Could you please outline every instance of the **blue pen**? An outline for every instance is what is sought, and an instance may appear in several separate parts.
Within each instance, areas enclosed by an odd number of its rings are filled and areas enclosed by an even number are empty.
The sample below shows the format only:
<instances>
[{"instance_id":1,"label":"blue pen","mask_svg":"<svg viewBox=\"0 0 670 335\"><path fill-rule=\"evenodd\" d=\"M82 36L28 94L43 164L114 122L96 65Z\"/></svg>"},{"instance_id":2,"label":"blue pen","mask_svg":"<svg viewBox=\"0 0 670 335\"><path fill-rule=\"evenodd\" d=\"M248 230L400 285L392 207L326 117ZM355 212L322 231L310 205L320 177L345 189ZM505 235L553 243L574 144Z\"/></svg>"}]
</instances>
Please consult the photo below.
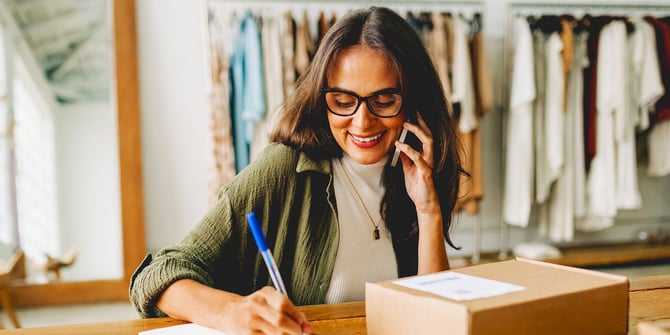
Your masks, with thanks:
<instances>
[{"instance_id":1,"label":"blue pen","mask_svg":"<svg viewBox=\"0 0 670 335\"><path fill-rule=\"evenodd\" d=\"M266 240L255 215L252 211L246 215L251 231L260 252L265 262L274 285L277 290L282 294L287 295L287 292L277 266L271 252L268 247Z\"/></svg>"}]
</instances>

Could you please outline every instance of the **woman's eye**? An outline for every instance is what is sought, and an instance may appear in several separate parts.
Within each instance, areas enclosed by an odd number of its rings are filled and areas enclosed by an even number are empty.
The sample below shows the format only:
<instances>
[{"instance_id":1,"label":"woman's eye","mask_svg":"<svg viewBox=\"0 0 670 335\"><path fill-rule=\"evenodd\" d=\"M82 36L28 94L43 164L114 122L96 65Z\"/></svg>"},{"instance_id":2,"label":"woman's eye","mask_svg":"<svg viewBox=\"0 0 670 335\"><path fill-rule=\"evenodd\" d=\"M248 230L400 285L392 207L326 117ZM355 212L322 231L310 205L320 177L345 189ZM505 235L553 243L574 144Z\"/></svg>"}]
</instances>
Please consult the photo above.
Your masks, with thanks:
<instances>
[{"instance_id":1,"label":"woman's eye","mask_svg":"<svg viewBox=\"0 0 670 335\"><path fill-rule=\"evenodd\" d=\"M385 102L381 101L375 101L374 104L377 107L389 107L394 105L394 102L392 101Z\"/></svg>"},{"instance_id":2,"label":"woman's eye","mask_svg":"<svg viewBox=\"0 0 670 335\"><path fill-rule=\"evenodd\" d=\"M336 102L339 106L344 107L349 107L354 105L354 102L351 100L336 100Z\"/></svg>"},{"instance_id":3,"label":"woman's eye","mask_svg":"<svg viewBox=\"0 0 670 335\"><path fill-rule=\"evenodd\" d=\"M380 107L387 107L392 106L396 104L396 100L394 96L390 95L381 95L376 97L373 101L374 105Z\"/></svg>"},{"instance_id":4,"label":"woman's eye","mask_svg":"<svg viewBox=\"0 0 670 335\"><path fill-rule=\"evenodd\" d=\"M343 94L338 96L334 97L334 101L340 106L345 107L349 107L355 105L356 101L353 97L346 95Z\"/></svg>"}]
</instances>

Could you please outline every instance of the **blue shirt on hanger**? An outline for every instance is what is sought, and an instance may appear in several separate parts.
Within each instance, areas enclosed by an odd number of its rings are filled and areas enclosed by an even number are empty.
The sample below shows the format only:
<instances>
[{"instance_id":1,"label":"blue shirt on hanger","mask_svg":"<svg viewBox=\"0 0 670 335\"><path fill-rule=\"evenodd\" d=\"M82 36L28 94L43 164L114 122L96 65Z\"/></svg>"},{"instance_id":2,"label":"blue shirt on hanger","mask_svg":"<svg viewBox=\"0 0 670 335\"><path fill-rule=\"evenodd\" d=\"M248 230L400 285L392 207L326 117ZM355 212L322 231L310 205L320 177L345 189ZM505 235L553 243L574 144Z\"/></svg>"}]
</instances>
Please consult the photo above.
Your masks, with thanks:
<instances>
[{"instance_id":1,"label":"blue shirt on hanger","mask_svg":"<svg viewBox=\"0 0 670 335\"><path fill-rule=\"evenodd\" d=\"M250 163L250 145L253 138L255 125L264 117L266 112L261 43L261 38L256 20L251 13L247 10L240 24L239 34L231 58L232 94L231 111L233 139L234 143L236 172L240 171Z\"/></svg>"}]
</instances>

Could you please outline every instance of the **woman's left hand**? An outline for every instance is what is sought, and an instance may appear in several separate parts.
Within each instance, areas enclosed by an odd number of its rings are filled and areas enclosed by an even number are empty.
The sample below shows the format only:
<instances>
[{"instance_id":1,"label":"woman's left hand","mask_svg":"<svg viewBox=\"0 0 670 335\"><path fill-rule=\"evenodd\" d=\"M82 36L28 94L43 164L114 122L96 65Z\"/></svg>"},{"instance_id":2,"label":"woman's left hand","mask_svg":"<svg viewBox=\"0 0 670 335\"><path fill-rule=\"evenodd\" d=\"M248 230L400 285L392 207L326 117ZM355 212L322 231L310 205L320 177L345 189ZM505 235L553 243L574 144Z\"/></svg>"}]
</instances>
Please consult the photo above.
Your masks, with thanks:
<instances>
[{"instance_id":1,"label":"woman's left hand","mask_svg":"<svg viewBox=\"0 0 670 335\"><path fill-rule=\"evenodd\" d=\"M439 202L433 179L434 158L432 133L426 123L417 111L417 117L418 125L407 122L403 123L403 127L416 136L420 142L422 147L420 152L414 149L409 145L396 140L395 145L401 152L401 157L405 179L405 183L408 194L416 206L418 213L431 213L436 207L439 211Z\"/></svg>"},{"instance_id":2,"label":"woman's left hand","mask_svg":"<svg viewBox=\"0 0 670 335\"><path fill-rule=\"evenodd\" d=\"M421 151L414 150L411 146L397 141L395 143L396 147L402 152L401 156L406 188L409 196L416 206L419 232L418 274L427 274L450 269L445 247L441 209L433 178L433 170L435 165L432 133L419 113L417 113L418 125L414 125L406 122L402 126L415 135L421 143Z\"/></svg>"}]
</instances>

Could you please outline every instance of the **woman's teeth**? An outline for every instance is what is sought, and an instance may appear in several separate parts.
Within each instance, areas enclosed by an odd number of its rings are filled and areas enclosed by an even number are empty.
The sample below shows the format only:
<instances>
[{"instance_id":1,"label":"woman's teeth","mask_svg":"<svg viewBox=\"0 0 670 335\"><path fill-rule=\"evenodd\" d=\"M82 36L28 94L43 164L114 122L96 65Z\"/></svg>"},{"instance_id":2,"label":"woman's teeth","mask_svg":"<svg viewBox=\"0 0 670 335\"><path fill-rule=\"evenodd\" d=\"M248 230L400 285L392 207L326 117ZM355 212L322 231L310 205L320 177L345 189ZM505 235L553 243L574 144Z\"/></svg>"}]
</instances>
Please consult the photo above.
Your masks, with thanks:
<instances>
[{"instance_id":1,"label":"woman's teeth","mask_svg":"<svg viewBox=\"0 0 670 335\"><path fill-rule=\"evenodd\" d=\"M359 137L352 134L351 136L357 141L362 142L371 142L376 140L380 138L383 134L384 133L380 133L376 135L371 137Z\"/></svg>"}]
</instances>

